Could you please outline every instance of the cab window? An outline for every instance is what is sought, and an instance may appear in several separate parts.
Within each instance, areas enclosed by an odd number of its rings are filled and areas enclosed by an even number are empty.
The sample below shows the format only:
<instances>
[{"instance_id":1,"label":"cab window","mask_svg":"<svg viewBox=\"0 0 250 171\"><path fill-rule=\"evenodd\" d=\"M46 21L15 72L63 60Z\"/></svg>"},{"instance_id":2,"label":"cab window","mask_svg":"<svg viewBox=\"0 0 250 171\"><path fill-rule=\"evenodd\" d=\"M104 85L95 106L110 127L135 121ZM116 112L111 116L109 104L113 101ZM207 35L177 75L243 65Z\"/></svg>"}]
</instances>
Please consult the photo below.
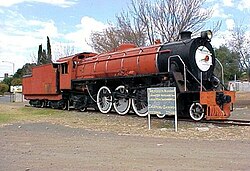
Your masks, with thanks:
<instances>
[{"instance_id":1,"label":"cab window","mask_svg":"<svg viewBox=\"0 0 250 171\"><path fill-rule=\"evenodd\" d=\"M63 74L67 74L68 72L68 64L67 63L63 63L62 65L61 63L62 73Z\"/></svg>"},{"instance_id":2,"label":"cab window","mask_svg":"<svg viewBox=\"0 0 250 171\"><path fill-rule=\"evenodd\" d=\"M73 67L75 70L77 63L77 61L73 61Z\"/></svg>"}]
</instances>

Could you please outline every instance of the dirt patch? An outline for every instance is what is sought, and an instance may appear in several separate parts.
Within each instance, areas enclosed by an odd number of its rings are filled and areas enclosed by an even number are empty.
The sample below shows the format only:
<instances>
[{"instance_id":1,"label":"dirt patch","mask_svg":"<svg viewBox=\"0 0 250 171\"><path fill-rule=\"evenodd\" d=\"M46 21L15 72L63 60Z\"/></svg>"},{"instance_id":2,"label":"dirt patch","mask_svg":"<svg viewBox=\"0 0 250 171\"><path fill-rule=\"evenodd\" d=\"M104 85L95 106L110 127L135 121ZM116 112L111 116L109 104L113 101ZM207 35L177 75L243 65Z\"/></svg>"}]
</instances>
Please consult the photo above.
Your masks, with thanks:
<instances>
[{"instance_id":1,"label":"dirt patch","mask_svg":"<svg viewBox=\"0 0 250 171\"><path fill-rule=\"evenodd\" d=\"M0 159L0 166L1 170L53 170L102 170L106 171L115 170L156 170L160 171L167 170L250 170L249 160L250 156L249 150L250 146L250 142L245 140L236 141L208 140L194 140L178 139L166 137L152 137L136 135L121 134L108 132L88 130L80 128L71 128L56 124L40 122L41 123L27 123L8 125L0 129L0 144L1 148Z\"/></svg>"},{"instance_id":2,"label":"dirt patch","mask_svg":"<svg viewBox=\"0 0 250 171\"><path fill-rule=\"evenodd\" d=\"M250 108L250 92L236 92L236 98L235 107L238 108Z\"/></svg>"}]
</instances>

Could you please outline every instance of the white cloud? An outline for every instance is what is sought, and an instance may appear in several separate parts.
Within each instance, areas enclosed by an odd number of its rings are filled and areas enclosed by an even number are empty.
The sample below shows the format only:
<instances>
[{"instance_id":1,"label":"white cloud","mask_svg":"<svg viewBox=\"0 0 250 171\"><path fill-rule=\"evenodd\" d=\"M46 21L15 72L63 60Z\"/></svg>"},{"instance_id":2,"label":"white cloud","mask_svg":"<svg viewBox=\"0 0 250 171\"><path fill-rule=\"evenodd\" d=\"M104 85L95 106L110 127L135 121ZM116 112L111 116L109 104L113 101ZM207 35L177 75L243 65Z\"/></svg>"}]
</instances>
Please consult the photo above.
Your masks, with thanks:
<instances>
[{"instance_id":1,"label":"white cloud","mask_svg":"<svg viewBox=\"0 0 250 171\"><path fill-rule=\"evenodd\" d=\"M230 31L226 30L224 31L218 31L214 37L212 38L211 43L214 47L219 48L221 45L225 45L227 42L227 38L229 38L231 34Z\"/></svg>"},{"instance_id":2,"label":"white cloud","mask_svg":"<svg viewBox=\"0 0 250 171\"><path fill-rule=\"evenodd\" d=\"M0 61L9 61L15 63L15 69L21 68L24 64L28 62L32 62L30 55L35 52L35 54L37 53L38 45L42 43L46 45L46 36L49 36L51 38L56 38L60 35L55 24L52 20L46 22L37 20L29 20L25 18L20 14L9 10L4 10L4 20L0 20L0 38L1 36L0 43ZM3 70L7 67L2 67L3 64L0 63L1 66L0 71L0 78L4 72L9 72L13 70ZM6 65L4 62L4 66Z\"/></svg>"},{"instance_id":3,"label":"white cloud","mask_svg":"<svg viewBox=\"0 0 250 171\"><path fill-rule=\"evenodd\" d=\"M58 37L59 34L56 25L55 27L55 23L52 21L47 22L43 23L42 28L37 31L37 34L43 37L44 37L48 36L52 38L54 37Z\"/></svg>"},{"instance_id":4,"label":"white cloud","mask_svg":"<svg viewBox=\"0 0 250 171\"><path fill-rule=\"evenodd\" d=\"M77 0L3 0L0 2L0 6L6 7L10 7L10 6L26 2L27 3L44 3L53 5L57 6L64 7L64 8L69 7L75 4Z\"/></svg>"},{"instance_id":5,"label":"white cloud","mask_svg":"<svg viewBox=\"0 0 250 171\"><path fill-rule=\"evenodd\" d=\"M77 49L78 48L82 49L85 51L90 51L92 50L90 46L87 44L90 40L89 39L92 31L101 31L108 26L107 25L90 17L86 16L84 16L83 18L82 16L81 23L77 25L76 26L77 30L76 31L65 35L65 39L72 43L73 42Z\"/></svg>"},{"instance_id":6,"label":"white cloud","mask_svg":"<svg viewBox=\"0 0 250 171\"><path fill-rule=\"evenodd\" d=\"M91 47L87 43L89 40L90 35L92 31L100 31L108 26L107 25L90 17L84 16L77 25L73 28L66 34L61 34L59 29L56 24L53 20L45 21L31 19L27 19L20 14L9 10L4 10L4 14L0 15L5 20L0 20L0 77L2 77L4 73L9 72L7 73L12 74L12 66L6 63L1 63L1 61L9 61L15 63L15 70L22 67L26 63L34 62L34 58L30 56L37 56L38 45L43 43L43 48L46 49L46 37L49 36L51 41L53 59L64 56L65 54L65 50L68 50L68 46L73 53L76 53L84 51L92 51Z\"/></svg>"},{"instance_id":7,"label":"white cloud","mask_svg":"<svg viewBox=\"0 0 250 171\"><path fill-rule=\"evenodd\" d=\"M250 36L250 30L248 30L247 32L246 30L245 36L249 38Z\"/></svg>"},{"instance_id":8,"label":"white cloud","mask_svg":"<svg viewBox=\"0 0 250 171\"><path fill-rule=\"evenodd\" d=\"M224 6L233 7L234 5L232 1L233 0L223 0L223 2Z\"/></svg>"},{"instance_id":9,"label":"white cloud","mask_svg":"<svg viewBox=\"0 0 250 171\"><path fill-rule=\"evenodd\" d=\"M33 20L28 20L26 19L21 15L17 13L11 11L10 13L9 11L9 18L5 18L7 19L3 22L3 28L1 28L1 41L7 42L15 46L15 45L19 45L19 47L24 48L26 48L34 46L34 40L38 41L42 39L47 36L52 37L58 37L59 33L58 34L57 28L52 20L44 22L45 21ZM28 42L26 43L20 43L22 42ZM4 45L0 44L0 47Z\"/></svg>"},{"instance_id":10,"label":"white cloud","mask_svg":"<svg viewBox=\"0 0 250 171\"><path fill-rule=\"evenodd\" d=\"M214 47L218 48L223 45L226 45L229 40L231 37L232 32L231 32L233 29L235 25L235 21L231 18L229 18L225 20L225 29L221 30L217 32L216 33L213 38L212 37L211 43Z\"/></svg>"},{"instance_id":11,"label":"white cloud","mask_svg":"<svg viewBox=\"0 0 250 171\"><path fill-rule=\"evenodd\" d=\"M226 19L226 24L227 30L232 30L234 28L235 24L234 20L232 19Z\"/></svg>"},{"instance_id":12,"label":"white cloud","mask_svg":"<svg viewBox=\"0 0 250 171\"><path fill-rule=\"evenodd\" d=\"M212 17L217 18L215 17L224 18L228 18L229 16L225 14L224 10L223 9L220 5L220 4L217 3L212 7L213 13Z\"/></svg>"},{"instance_id":13,"label":"white cloud","mask_svg":"<svg viewBox=\"0 0 250 171\"><path fill-rule=\"evenodd\" d=\"M242 11L246 9L250 9L250 5L249 0L240 0L238 3L237 9L238 8L239 10L243 10Z\"/></svg>"}]
</instances>

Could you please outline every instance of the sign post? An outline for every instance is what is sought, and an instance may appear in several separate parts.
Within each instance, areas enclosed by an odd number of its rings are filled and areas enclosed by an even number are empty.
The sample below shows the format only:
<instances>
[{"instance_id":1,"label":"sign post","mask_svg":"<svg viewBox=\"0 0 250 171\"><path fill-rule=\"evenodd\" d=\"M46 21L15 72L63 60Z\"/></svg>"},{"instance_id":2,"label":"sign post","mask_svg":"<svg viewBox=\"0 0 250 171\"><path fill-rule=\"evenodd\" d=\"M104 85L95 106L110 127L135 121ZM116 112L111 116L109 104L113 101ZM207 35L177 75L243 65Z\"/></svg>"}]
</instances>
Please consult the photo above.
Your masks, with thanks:
<instances>
[{"instance_id":1,"label":"sign post","mask_svg":"<svg viewBox=\"0 0 250 171\"><path fill-rule=\"evenodd\" d=\"M150 116L151 114L164 115L174 115L175 117L175 130L177 133L177 111L176 92L176 87L161 87L157 88L149 88L147 89L148 101L148 125L149 131L151 128L151 120Z\"/></svg>"}]
</instances>

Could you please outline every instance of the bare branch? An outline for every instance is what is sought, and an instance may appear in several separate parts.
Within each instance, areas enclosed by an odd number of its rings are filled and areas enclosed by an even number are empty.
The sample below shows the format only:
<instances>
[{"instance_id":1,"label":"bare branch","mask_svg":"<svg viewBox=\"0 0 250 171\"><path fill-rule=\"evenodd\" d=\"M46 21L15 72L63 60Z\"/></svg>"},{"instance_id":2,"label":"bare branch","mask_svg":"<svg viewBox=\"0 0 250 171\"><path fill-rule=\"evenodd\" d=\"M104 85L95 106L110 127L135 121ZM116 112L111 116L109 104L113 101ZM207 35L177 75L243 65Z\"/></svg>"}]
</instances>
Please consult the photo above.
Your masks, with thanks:
<instances>
[{"instance_id":1,"label":"bare branch","mask_svg":"<svg viewBox=\"0 0 250 171\"><path fill-rule=\"evenodd\" d=\"M249 74L250 68L250 50L249 48L250 44L250 40L246 34L246 28L245 28L240 25L236 26L231 31L231 38L227 44L231 50L239 55L238 61L240 69L243 72L247 72L248 74L248 78L250 81L250 72Z\"/></svg>"},{"instance_id":2,"label":"bare branch","mask_svg":"<svg viewBox=\"0 0 250 171\"><path fill-rule=\"evenodd\" d=\"M158 0L154 1L146 0L131 0L131 4L129 7L129 13L123 12L119 15L117 15L117 26L113 26L107 29L102 32L92 34L91 39L92 41L91 46L98 52L106 51L111 49L110 48L118 46L119 43L132 42L139 46L149 44L154 44L156 39L161 39L161 42L168 42L179 39L179 32L187 30L194 32L194 33L200 31L204 26L207 20L211 18L212 13L212 9L203 8L206 0Z\"/></svg>"}]
</instances>

